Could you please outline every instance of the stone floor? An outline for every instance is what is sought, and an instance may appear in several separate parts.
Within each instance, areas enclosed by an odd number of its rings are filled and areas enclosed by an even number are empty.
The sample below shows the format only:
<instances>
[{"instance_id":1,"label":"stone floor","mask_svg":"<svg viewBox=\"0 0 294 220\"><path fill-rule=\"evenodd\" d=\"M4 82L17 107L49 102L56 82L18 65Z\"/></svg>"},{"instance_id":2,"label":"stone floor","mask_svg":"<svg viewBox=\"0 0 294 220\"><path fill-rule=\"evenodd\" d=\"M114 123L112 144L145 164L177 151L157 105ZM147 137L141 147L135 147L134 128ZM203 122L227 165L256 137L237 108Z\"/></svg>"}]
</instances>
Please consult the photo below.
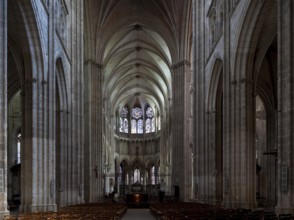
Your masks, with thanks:
<instances>
[{"instance_id":1,"label":"stone floor","mask_svg":"<svg viewBox=\"0 0 294 220\"><path fill-rule=\"evenodd\" d=\"M123 220L155 220L155 217L151 215L150 210L148 209L128 209L127 212L122 219Z\"/></svg>"}]
</instances>

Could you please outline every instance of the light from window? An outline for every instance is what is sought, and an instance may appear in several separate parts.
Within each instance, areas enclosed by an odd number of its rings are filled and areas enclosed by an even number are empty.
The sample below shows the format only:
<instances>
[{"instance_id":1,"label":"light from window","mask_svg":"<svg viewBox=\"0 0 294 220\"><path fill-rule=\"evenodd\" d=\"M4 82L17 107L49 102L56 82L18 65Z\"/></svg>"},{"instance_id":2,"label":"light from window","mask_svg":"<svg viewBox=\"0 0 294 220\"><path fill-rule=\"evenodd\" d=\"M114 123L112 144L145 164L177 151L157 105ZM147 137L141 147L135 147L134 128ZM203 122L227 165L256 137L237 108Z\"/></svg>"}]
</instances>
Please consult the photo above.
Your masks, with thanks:
<instances>
[{"instance_id":1,"label":"light from window","mask_svg":"<svg viewBox=\"0 0 294 220\"><path fill-rule=\"evenodd\" d=\"M128 133L128 120L126 117L124 120L124 133Z\"/></svg>"},{"instance_id":2,"label":"light from window","mask_svg":"<svg viewBox=\"0 0 294 220\"><path fill-rule=\"evenodd\" d=\"M140 170L139 169L135 169L134 172L134 183L140 182Z\"/></svg>"},{"instance_id":3,"label":"light from window","mask_svg":"<svg viewBox=\"0 0 294 220\"><path fill-rule=\"evenodd\" d=\"M161 118L162 117L158 116L158 130L161 130Z\"/></svg>"},{"instance_id":4,"label":"light from window","mask_svg":"<svg viewBox=\"0 0 294 220\"><path fill-rule=\"evenodd\" d=\"M151 184L154 185L155 185L155 166L152 166L151 171Z\"/></svg>"},{"instance_id":5,"label":"light from window","mask_svg":"<svg viewBox=\"0 0 294 220\"><path fill-rule=\"evenodd\" d=\"M131 121L131 133L136 133L136 121L137 120L133 119Z\"/></svg>"},{"instance_id":6,"label":"light from window","mask_svg":"<svg viewBox=\"0 0 294 220\"><path fill-rule=\"evenodd\" d=\"M123 120L124 119L120 118L120 126L119 131L122 132L123 132L124 124Z\"/></svg>"},{"instance_id":7,"label":"light from window","mask_svg":"<svg viewBox=\"0 0 294 220\"><path fill-rule=\"evenodd\" d=\"M156 119L152 118L151 123L151 127L152 127L151 131L154 132L155 132L155 120Z\"/></svg>"},{"instance_id":8,"label":"light from window","mask_svg":"<svg viewBox=\"0 0 294 220\"><path fill-rule=\"evenodd\" d=\"M149 118L147 118L146 123L146 133L148 133L152 132L151 125L151 119Z\"/></svg>"},{"instance_id":9,"label":"light from window","mask_svg":"<svg viewBox=\"0 0 294 220\"><path fill-rule=\"evenodd\" d=\"M17 164L21 163L21 133L18 133L17 138Z\"/></svg>"}]
</instances>

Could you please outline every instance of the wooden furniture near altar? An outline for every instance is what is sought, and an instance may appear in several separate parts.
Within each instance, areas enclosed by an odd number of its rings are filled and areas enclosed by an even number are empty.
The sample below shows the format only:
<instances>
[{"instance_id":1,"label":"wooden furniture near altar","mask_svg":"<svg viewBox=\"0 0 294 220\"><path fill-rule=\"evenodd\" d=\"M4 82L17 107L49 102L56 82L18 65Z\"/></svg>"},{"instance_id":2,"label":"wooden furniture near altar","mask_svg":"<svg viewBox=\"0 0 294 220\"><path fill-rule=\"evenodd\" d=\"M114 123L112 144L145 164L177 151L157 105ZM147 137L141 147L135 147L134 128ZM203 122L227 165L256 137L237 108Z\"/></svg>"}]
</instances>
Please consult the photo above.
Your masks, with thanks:
<instances>
[{"instance_id":1,"label":"wooden furniture near altar","mask_svg":"<svg viewBox=\"0 0 294 220\"><path fill-rule=\"evenodd\" d=\"M139 184L140 183L136 183L131 186L131 193L126 194L126 202L129 208L148 208L149 206L149 198L148 194L144 193L144 189L143 185Z\"/></svg>"}]
</instances>

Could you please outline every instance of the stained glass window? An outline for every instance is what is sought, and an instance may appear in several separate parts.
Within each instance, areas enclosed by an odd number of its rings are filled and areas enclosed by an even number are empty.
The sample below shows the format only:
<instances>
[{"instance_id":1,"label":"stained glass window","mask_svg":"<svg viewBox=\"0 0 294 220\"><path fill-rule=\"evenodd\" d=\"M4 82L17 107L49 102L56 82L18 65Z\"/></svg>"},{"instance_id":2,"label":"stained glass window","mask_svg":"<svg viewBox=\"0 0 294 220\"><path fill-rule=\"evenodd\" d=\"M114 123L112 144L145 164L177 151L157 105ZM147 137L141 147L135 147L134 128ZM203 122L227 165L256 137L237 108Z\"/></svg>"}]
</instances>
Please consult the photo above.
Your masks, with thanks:
<instances>
[{"instance_id":1,"label":"stained glass window","mask_svg":"<svg viewBox=\"0 0 294 220\"><path fill-rule=\"evenodd\" d=\"M146 133L150 133L152 129L151 128L151 119L149 118L147 118L146 123Z\"/></svg>"},{"instance_id":2,"label":"stained glass window","mask_svg":"<svg viewBox=\"0 0 294 220\"><path fill-rule=\"evenodd\" d=\"M121 132L128 133L128 118L127 120L128 113L128 109L125 107L124 107L121 112L120 117L120 127L119 131Z\"/></svg>"},{"instance_id":3,"label":"stained glass window","mask_svg":"<svg viewBox=\"0 0 294 220\"><path fill-rule=\"evenodd\" d=\"M131 121L131 133L136 133L136 121L137 120L133 119Z\"/></svg>"},{"instance_id":4,"label":"stained glass window","mask_svg":"<svg viewBox=\"0 0 294 220\"><path fill-rule=\"evenodd\" d=\"M128 110L125 106L122 110L121 115L121 117L126 118L128 114Z\"/></svg>"},{"instance_id":5,"label":"stained glass window","mask_svg":"<svg viewBox=\"0 0 294 220\"><path fill-rule=\"evenodd\" d=\"M128 120L126 117L124 120L124 133L128 133Z\"/></svg>"},{"instance_id":6,"label":"stained glass window","mask_svg":"<svg viewBox=\"0 0 294 220\"><path fill-rule=\"evenodd\" d=\"M151 107L148 107L146 111L146 113L147 117L152 118L154 115L153 111Z\"/></svg>"},{"instance_id":7,"label":"stained glass window","mask_svg":"<svg viewBox=\"0 0 294 220\"><path fill-rule=\"evenodd\" d=\"M154 113L152 108L150 107L149 106L146 110L146 115L147 117L145 127L146 133L148 133L155 132L155 128Z\"/></svg>"},{"instance_id":8,"label":"stained glass window","mask_svg":"<svg viewBox=\"0 0 294 220\"><path fill-rule=\"evenodd\" d=\"M123 132L124 124L123 120L124 119L120 118L120 126L119 131L122 132Z\"/></svg>"},{"instance_id":9,"label":"stained glass window","mask_svg":"<svg viewBox=\"0 0 294 220\"><path fill-rule=\"evenodd\" d=\"M133 107L132 113L132 117L136 119L138 119L142 117L143 113L141 108L135 107L134 109Z\"/></svg>"},{"instance_id":10,"label":"stained glass window","mask_svg":"<svg viewBox=\"0 0 294 220\"><path fill-rule=\"evenodd\" d=\"M151 131L154 132L155 132L155 120L156 119L152 118L151 123L151 127L152 127Z\"/></svg>"},{"instance_id":11,"label":"stained glass window","mask_svg":"<svg viewBox=\"0 0 294 220\"><path fill-rule=\"evenodd\" d=\"M140 119L138 121L138 129L137 133L142 134L143 132L143 121L144 120Z\"/></svg>"}]
</instances>

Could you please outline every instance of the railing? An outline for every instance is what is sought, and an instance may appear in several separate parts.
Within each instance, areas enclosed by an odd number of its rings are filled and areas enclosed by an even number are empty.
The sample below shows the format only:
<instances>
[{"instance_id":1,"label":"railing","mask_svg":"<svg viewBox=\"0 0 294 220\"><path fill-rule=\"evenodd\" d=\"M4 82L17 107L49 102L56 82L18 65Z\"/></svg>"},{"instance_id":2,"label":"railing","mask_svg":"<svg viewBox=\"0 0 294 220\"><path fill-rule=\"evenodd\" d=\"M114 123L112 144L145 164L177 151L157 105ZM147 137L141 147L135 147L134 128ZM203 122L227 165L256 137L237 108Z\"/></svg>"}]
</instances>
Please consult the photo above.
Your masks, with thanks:
<instances>
[{"instance_id":1,"label":"railing","mask_svg":"<svg viewBox=\"0 0 294 220\"><path fill-rule=\"evenodd\" d=\"M117 131L115 132L116 138L120 139L135 140L149 140L156 139L160 137L160 131L156 132L141 134L125 133L119 132Z\"/></svg>"}]
</instances>

